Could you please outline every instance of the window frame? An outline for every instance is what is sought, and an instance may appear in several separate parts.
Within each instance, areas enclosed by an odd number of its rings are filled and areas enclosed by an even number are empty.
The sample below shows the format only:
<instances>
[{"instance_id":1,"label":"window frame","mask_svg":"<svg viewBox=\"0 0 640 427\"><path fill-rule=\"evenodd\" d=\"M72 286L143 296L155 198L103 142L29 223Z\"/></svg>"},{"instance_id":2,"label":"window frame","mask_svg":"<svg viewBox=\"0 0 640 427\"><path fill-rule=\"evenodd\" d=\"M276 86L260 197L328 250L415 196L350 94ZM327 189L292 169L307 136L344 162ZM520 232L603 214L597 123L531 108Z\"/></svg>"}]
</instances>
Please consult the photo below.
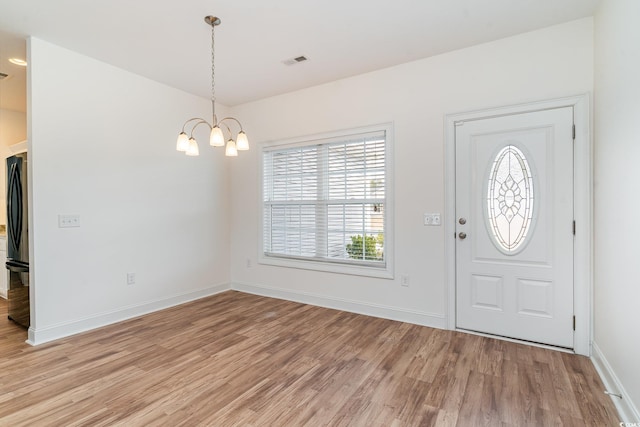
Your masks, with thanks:
<instances>
[{"instance_id":1,"label":"window frame","mask_svg":"<svg viewBox=\"0 0 640 427\"><path fill-rule=\"evenodd\" d=\"M260 211L258 231L259 249L258 260L259 264L283 267L380 278L394 279L394 198L393 143L394 139L393 128L393 123L384 123L382 124L346 129L263 143L260 153L259 166L259 197ZM265 255L264 238L264 224L265 214L264 191L264 155L265 151L309 146L338 141L342 138L347 139L351 136L358 134L372 133L373 132L385 132L385 183L384 250L385 262L383 266L361 264L356 261L345 261L345 262L303 258L287 255Z\"/></svg>"}]
</instances>

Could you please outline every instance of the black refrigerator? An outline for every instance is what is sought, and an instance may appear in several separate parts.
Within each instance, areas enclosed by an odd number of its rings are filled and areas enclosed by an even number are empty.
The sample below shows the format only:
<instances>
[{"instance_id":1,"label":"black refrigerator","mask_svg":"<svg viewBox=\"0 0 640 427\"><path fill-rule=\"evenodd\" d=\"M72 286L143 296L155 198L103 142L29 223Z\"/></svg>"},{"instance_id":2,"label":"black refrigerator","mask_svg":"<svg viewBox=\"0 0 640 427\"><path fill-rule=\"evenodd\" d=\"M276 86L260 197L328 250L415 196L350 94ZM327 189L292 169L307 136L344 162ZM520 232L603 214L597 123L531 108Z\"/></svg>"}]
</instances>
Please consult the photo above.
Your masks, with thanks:
<instances>
[{"instance_id":1,"label":"black refrigerator","mask_svg":"<svg viewBox=\"0 0 640 427\"><path fill-rule=\"evenodd\" d=\"M29 249L28 226L28 204L27 153L20 153L6 159L7 173L7 258L6 266L8 273L8 318L21 326L28 328L30 324L29 279Z\"/></svg>"}]
</instances>

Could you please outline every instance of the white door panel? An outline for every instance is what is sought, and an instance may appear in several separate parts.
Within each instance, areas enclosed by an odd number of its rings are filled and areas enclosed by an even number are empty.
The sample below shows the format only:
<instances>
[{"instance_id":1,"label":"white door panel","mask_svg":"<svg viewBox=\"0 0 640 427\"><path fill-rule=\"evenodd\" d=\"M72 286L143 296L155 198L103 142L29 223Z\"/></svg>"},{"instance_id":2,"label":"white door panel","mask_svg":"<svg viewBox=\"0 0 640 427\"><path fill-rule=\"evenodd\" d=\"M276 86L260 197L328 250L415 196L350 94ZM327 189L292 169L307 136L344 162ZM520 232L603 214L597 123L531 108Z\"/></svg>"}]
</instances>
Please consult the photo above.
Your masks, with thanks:
<instances>
[{"instance_id":1,"label":"white door panel","mask_svg":"<svg viewBox=\"0 0 640 427\"><path fill-rule=\"evenodd\" d=\"M458 238L456 245L456 326L460 328L569 348L573 348L573 139L572 134L573 108L566 107L548 110L463 122L456 127L456 225Z\"/></svg>"}]
</instances>

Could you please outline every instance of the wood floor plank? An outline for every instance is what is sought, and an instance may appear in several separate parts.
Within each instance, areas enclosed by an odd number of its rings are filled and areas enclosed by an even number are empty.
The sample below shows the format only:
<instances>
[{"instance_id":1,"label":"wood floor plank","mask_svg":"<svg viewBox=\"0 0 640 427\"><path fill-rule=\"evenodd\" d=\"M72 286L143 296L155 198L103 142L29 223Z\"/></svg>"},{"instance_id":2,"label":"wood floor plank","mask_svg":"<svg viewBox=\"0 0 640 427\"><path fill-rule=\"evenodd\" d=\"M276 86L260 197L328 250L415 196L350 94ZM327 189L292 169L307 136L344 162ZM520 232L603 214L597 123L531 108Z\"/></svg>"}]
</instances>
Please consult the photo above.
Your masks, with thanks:
<instances>
[{"instance_id":1,"label":"wood floor plank","mask_svg":"<svg viewBox=\"0 0 640 427\"><path fill-rule=\"evenodd\" d=\"M440 330L231 291L36 347L25 345L26 332L9 321L0 320L0 425L25 426L253 426L429 426L618 425L618 416L590 360L584 357L447 330ZM6 302L0 301L0 319L6 319Z\"/></svg>"}]
</instances>

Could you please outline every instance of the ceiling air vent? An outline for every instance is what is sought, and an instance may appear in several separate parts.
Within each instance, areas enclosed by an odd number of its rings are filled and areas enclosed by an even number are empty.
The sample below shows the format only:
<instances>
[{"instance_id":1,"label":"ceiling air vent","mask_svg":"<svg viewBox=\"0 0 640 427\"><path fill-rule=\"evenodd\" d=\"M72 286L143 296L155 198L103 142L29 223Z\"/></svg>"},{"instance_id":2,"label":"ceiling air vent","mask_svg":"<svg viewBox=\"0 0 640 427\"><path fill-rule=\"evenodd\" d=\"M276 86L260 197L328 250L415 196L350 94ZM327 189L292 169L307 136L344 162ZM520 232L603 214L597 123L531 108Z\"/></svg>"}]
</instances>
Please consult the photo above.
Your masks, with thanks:
<instances>
[{"instance_id":1,"label":"ceiling air vent","mask_svg":"<svg viewBox=\"0 0 640 427\"><path fill-rule=\"evenodd\" d=\"M0 72L0 81L4 80L5 79L9 78L9 75L4 73Z\"/></svg>"},{"instance_id":2,"label":"ceiling air vent","mask_svg":"<svg viewBox=\"0 0 640 427\"><path fill-rule=\"evenodd\" d=\"M303 56L300 56L292 58L282 61L285 65L294 65L298 63L303 62L308 60L308 58L302 55Z\"/></svg>"}]
</instances>

